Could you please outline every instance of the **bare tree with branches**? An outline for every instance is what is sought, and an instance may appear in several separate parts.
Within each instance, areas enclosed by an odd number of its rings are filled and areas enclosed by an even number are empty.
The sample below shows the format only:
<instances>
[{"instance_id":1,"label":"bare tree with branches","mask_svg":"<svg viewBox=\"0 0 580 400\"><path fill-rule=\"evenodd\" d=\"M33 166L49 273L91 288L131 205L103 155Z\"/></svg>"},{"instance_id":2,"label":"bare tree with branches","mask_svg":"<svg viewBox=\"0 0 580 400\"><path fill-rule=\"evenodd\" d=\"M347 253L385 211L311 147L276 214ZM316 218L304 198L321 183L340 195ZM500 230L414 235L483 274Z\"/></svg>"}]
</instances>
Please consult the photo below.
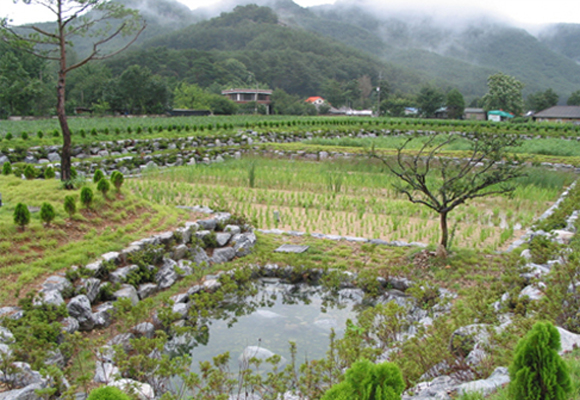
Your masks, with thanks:
<instances>
[{"instance_id":1,"label":"bare tree with branches","mask_svg":"<svg viewBox=\"0 0 580 400\"><path fill-rule=\"evenodd\" d=\"M510 194L515 188L513 180L524 175L523 164L507 152L510 147L520 146L520 140L515 136L485 134L474 131L462 137L469 142L468 156L458 159L443 155L444 148L459 139L457 135L449 135L442 138L442 134L428 137L418 151L408 150L409 145L417 136L410 137L398 148L396 157L387 158L376 154L375 148L371 150L371 156L380 159L384 164L400 181L394 185L395 189L406 196L411 203L421 204L439 213L441 233L440 248L447 251L449 242L448 215L453 209L469 200L488 196Z\"/></svg>"},{"instance_id":2,"label":"bare tree with branches","mask_svg":"<svg viewBox=\"0 0 580 400\"><path fill-rule=\"evenodd\" d=\"M71 133L69 128L65 109L66 91L66 77L69 72L95 60L103 60L111 57L123 51L133 44L147 25L135 10L126 9L123 5L105 0L22 0L25 4L46 7L55 17L57 26L53 29L46 29L34 24L17 27L11 25L6 19L1 20L0 31L2 39L38 57L58 62L57 101L57 115L62 132L63 142L61 157L61 179L67 188L72 188L71 179ZM92 47L88 55L84 56L81 60L72 64L67 61L67 50L72 49L74 37L89 36L93 38ZM103 47L118 37L128 37L120 48L108 51L103 51Z\"/></svg>"}]
</instances>

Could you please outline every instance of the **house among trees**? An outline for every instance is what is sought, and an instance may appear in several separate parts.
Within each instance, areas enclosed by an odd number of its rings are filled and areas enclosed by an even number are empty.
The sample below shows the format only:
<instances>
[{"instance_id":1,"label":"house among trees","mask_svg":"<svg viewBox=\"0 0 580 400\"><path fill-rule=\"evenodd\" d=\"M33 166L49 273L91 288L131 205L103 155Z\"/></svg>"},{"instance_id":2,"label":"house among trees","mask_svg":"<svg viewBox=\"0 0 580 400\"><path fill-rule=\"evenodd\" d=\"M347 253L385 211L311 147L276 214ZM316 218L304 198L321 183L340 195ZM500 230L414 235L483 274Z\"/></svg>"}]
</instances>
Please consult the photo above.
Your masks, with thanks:
<instances>
[{"instance_id":1,"label":"house among trees","mask_svg":"<svg viewBox=\"0 0 580 400\"><path fill-rule=\"evenodd\" d=\"M322 105L326 103L326 100L323 98L319 96L313 96L306 99L305 102L308 103L312 104L317 108Z\"/></svg>"},{"instance_id":2,"label":"house among trees","mask_svg":"<svg viewBox=\"0 0 580 400\"><path fill-rule=\"evenodd\" d=\"M272 90L262 89L240 88L235 88L222 91L222 95L226 96L229 99L239 104L246 104L252 102L266 106L267 114L271 114L271 100Z\"/></svg>"},{"instance_id":3,"label":"house among trees","mask_svg":"<svg viewBox=\"0 0 580 400\"><path fill-rule=\"evenodd\" d=\"M535 113L533 116L534 121L547 122L571 122L580 124L580 106L554 106L542 111Z\"/></svg>"},{"instance_id":4,"label":"house among trees","mask_svg":"<svg viewBox=\"0 0 580 400\"><path fill-rule=\"evenodd\" d=\"M487 117L485 112L483 108L465 108L464 113L464 119L467 120L472 120L485 121Z\"/></svg>"},{"instance_id":5,"label":"house among trees","mask_svg":"<svg viewBox=\"0 0 580 400\"><path fill-rule=\"evenodd\" d=\"M508 112L501 110L492 110L487 113L488 117L486 118L490 121L499 122L504 121L508 119L514 118L514 115Z\"/></svg>"}]
</instances>

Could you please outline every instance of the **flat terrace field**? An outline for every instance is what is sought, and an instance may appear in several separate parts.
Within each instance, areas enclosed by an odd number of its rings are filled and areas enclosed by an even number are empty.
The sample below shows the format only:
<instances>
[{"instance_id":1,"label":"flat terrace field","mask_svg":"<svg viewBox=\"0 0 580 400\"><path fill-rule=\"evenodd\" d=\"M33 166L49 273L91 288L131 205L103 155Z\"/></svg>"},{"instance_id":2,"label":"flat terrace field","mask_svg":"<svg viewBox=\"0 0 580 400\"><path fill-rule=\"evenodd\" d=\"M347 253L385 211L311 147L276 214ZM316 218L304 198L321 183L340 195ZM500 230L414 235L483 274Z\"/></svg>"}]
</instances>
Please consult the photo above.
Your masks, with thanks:
<instances>
[{"instance_id":1,"label":"flat terrace field","mask_svg":"<svg viewBox=\"0 0 580 400\"><path fill-rule=\"evenodd\" d=\"M341 159L319 162L296 159L247 158L208 165L201 164L148 173L140 179L131 180L126 184L139 196L155 203L165 205L205 205L231 211L249 217L258 228L305 232L433 244L439 241L438 216L426 207L411 203L393 190L394 179L380 163L362 156L349 159ZM504 250L511 241L520 236L557 198L563 187L573 181L572 174L529 168L527 177L520 179L512 197L495 197L483 198L459 207L449 215L454 246L494 250Z\"/></svg>"}]
</instances>

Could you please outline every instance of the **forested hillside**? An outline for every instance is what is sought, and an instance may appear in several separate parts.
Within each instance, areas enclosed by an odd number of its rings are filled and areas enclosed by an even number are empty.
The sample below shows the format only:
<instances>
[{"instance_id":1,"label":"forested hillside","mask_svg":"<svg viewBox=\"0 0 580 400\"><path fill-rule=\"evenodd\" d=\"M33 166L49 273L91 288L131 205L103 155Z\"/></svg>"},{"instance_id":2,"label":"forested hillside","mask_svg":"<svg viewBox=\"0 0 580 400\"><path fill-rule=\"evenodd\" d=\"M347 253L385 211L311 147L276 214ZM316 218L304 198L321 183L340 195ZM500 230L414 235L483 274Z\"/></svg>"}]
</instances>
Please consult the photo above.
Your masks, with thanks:
<instances>
[{"instance_id":1,"label":"forested hillside","mask_svg":"<svg viewBox=\"0 0 580 400\"><path fill-rule=\"evenodd\" d=\"M204 108L219 113L237 112L234 104L226 104L219 95L223 89L239 86L269 88L274 90L274 112L308 114L317 111L305 106L303 98L320 94L336 107L372 108L377 104L376 86L381 86L381 99L389 102L385 109L401 113L405 106L416 106L417 95L428 86L439 88L438 98L457 89L469 104L476 105L487 89L487 77L499 72L513 76L525 84L523 95L538 98L547 91L563 104L572 92L580 91L580 25L562 24L549 27L536 37L524 30L490 19L448 21L420 13L400 14L361 8L359 3L344 1L332 5L304 8L289 0L256 0L260 5L253 4L232 8L234 1L226 2L228 11L207 20L216 10L191 10L174 0L118 0L127 6L139 10L148 27L131 48L119 56L101 63L92 63L70 73L67 80L67 106L70 113L77 107L89 108L95 112L150 113L163 112L171 107ZM0 117L50 113L55 96L53 92L56 65L42 60L33 61L25 53L4 47L0 49ZM68 59L73 62L88 52L92 39L88 36L75 42ZM122 44L112 41L109 50ZM40 24L43 29L50 30L51 24ZM537 108L534 103L529 101L528 107Z\"/></svg>"},{"instance_id":2,"label":"forested hillside","mask_svg":"<svg viewBox=\"0 0 580 400\"><path fill-rule=\"evenodd\" d=\"M389 45L385 47L373 46L378 54L388 61L411 68L425 71L433 79L450 79L466 95L485 92L484 82L490 72L502 72L514 76L526 85L525 94L552 88L564 99L573 91L580 89L580 66L574 60L580 57L580 28L576 25L559 25L538 39L525 30L509 26L504 23L488 19L460 20L448 21L435 19L418 11L413 15L385 14L362 9L352 2L311 8L323 20L331 20L335 23L353 24ZM335 35L336 40L341 40L340 35Z\"/></svg>"}]
</instances>

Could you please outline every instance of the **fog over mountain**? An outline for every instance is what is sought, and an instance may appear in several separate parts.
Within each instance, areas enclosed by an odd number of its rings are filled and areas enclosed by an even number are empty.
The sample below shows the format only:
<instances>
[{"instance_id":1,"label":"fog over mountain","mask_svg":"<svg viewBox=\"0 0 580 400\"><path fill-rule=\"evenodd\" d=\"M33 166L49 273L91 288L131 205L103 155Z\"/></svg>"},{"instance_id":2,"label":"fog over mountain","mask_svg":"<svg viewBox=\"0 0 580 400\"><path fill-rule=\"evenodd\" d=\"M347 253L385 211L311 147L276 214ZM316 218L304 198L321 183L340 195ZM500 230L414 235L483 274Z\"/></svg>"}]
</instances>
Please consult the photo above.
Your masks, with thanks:
<instances>
[{"instance_id":1,"label":"fog over mountain","mask_svg":"<svg viewBox=\"0 0 580 400\"><path fill-rule=\"evenodd\" d=\"M217 3L179 14L195 22L217 16L224 12L231 12L237 5L256 4L272 8L278 16L281 24L293 29L302 29L331 38L379 57L384 60L419 72L435 83L459 88L468 97L481 96L486 90L486 80L489 75L498 72L514 75L526 85L525 94L552 88L558 93L563 103L571 92L580 89L580 24L525 25L504 14L496 12L484 4L477 6L459 6L456 0L422 3L419 9L416 2L365 0L338 0L337 3L304 8L290 0L224 0ZM141 4L147 9L157 2L150 0L126 0L130 6ZM177 25L170 23L169 29L175 30Z\"/></svg>"}]
</instances>

